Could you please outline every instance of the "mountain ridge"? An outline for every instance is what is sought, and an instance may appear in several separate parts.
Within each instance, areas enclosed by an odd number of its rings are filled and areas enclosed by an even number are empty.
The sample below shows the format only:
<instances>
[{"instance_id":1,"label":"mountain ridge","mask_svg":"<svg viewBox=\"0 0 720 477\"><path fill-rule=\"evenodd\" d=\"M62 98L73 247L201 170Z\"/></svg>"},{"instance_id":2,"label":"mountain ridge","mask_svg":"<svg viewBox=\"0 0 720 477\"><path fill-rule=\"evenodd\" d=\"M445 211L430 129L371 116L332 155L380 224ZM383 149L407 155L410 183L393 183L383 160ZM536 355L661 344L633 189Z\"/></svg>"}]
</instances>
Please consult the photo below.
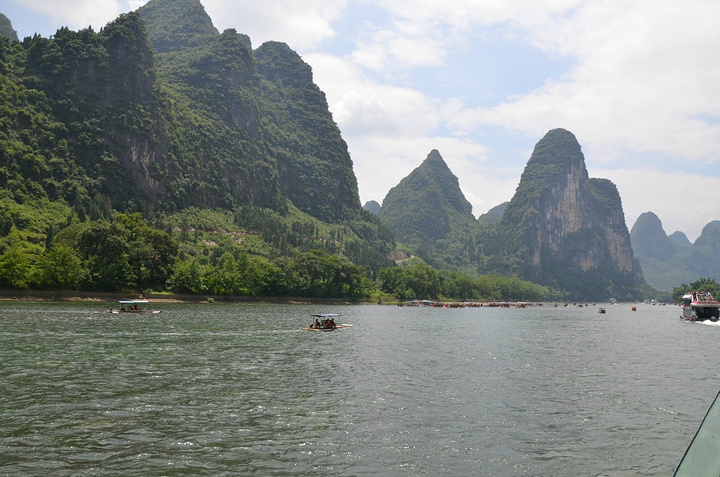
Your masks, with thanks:
<instances>
[{"instance_id":1,"label":"mountain ridge","mask_svg":"<svg viewBox=\"0 0 720 477\"><path fill-rule=\"evenodd\" d=\"M633 249L642 267L648 284L659 290L670 291L681 283L692 283L701 278L720 280L720 221L710 221L703 229L701 235L692 244L682 232L674 232L670 237L666 234L658 216L652 212L645 212L638 217L631 231L631 238Z\"/></svg>"}]
</instances>

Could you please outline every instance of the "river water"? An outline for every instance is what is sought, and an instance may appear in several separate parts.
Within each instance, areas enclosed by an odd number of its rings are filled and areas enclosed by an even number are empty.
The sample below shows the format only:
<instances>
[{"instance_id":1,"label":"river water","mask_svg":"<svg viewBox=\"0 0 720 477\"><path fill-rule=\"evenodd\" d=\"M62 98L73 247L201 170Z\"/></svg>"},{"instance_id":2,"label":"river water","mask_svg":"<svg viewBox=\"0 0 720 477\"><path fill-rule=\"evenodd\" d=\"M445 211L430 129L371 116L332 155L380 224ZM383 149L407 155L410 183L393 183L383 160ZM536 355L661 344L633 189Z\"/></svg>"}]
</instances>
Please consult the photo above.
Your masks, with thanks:
<instances>
[{"instance_id":1,"label":"river water","mask_svg":"<svg viewBox=\"0 0 720 477\"><path fill-rule=\"evenodd\" d=\"M604 476L671 475L720 386L717 358L720 326L682 322L680 307L618 304L599 315L597 306L446 309L385 306L190 304L163 304L161 315L109 315L110 303L57 303L0 301L0 476L231 476ZM316 312L338 312L350 328L327 333L301 331Z\"/></svg>"}]
</instances>

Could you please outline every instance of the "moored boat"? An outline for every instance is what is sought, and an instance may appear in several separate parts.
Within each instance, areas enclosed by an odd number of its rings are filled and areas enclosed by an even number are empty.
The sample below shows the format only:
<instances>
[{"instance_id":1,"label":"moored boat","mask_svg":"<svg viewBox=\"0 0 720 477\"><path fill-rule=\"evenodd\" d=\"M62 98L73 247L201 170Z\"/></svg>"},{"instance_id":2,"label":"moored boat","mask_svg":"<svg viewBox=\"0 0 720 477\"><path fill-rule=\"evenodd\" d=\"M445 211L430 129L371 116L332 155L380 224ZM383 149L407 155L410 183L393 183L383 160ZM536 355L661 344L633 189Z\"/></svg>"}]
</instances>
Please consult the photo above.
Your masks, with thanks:
<instances>
[{"instance_id":1,"label":"moored boat","mask_svg":"<svg viewBox=\"0 0 720 477\"><path fill-rule=\"evenodd\" d=\"M119 300L120 308L116 310L111 308L109 311L111 313L134 313L153 314L157 314L162 312L162 310L154 310L148 306L148 300Z\"/></svg>"},{"instance_id":2,"label":"moored boat","mask_svg":"<svg viewBox=\"0 0 720 477\"><path fill-rule=\"evenodd\" d=\"M682 298L682 305L683 313L682 318L688 321L705 321L703 320L717 321L720 316L720 302L716 300L712 297L711 293L702 291L695 291L685 294Z\"/></svg>"}]
</instances>

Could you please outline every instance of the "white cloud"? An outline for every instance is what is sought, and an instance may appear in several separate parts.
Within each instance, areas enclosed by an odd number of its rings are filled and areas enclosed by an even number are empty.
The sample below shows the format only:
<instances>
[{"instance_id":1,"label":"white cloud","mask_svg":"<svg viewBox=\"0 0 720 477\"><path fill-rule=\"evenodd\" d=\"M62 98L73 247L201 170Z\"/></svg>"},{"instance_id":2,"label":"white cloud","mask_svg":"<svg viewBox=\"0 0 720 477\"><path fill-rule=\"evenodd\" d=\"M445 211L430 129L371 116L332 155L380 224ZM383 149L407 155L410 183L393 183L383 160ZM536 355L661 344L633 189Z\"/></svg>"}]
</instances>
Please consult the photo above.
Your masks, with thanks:
<instances>
[{"instance_id":1,"label":"white cloud","mask_svg":"<svg viewBox=\"0 0 720 477\"><path fill-rule=\"evenodd\" d=\"M22 6L38 14L50 17L57 25L57 29L64 26L77 30L92 26L95 31L99 30L126 10L117 0L22 0Z\"/></svg>"},{"instance_id":2,"label":"white cloud","mask_svg":"<svg viewBox=\"0 0 720 477\"><path fill-rule=\"evenodd\" d=\"M720 97L715 93L720 77L720 65L711 60L720 43L712 18L720 17L720 3L693 1L678 4L673 2L645 1L618 4L614 2L588 2L574 12L573 16L535 34L536 41L548 50L575 57L578 63L563 77L548 80L545 86L508 100L494 107L468 112L464 119L483 124L501 125L539 136L552 125L563 125L585 139L587 145L625 152L644 152L655 151L696 160L703 159L717 161L720 156L720 126L703 118L720 116Z\"/></svg>"},{"instance_id":3,"label":"white cloud","mask_svg":"<svg viewBox=\"0 0 720 477\"><path fill-rule=\"evenodd\" d=\"M224 0L202 0L215 25L221 31L228 28L234 28L240 32L248 34L256 47L267 41L283 41L296 50L303 50L316 47L321 41L332 38L335 34L331 24L333 20L339 19L349 0L305 0L301 2L294 0L273 0L269 2L244 1L240 2Z\"/></svg>"},{"instance_id":4,"label":"white cloud","mask_svg":"<svg viewBox=\"0 0 720 477\"><path fill-rule=\"evenodd\" d=\"M692 242L701 234L703 227L713 220L720 218L720 202L717 197L720 186L720 178L688 172L663 172L651 169L594 169L589 171L591 176L606 178L615 183L622 198L627 226L630 230L641 213L652 211L662 220L664 231L669 234L679 230L684 232ZM687 200L688 196L692 197L691 201Z\"/></svg>"}]
</instances>

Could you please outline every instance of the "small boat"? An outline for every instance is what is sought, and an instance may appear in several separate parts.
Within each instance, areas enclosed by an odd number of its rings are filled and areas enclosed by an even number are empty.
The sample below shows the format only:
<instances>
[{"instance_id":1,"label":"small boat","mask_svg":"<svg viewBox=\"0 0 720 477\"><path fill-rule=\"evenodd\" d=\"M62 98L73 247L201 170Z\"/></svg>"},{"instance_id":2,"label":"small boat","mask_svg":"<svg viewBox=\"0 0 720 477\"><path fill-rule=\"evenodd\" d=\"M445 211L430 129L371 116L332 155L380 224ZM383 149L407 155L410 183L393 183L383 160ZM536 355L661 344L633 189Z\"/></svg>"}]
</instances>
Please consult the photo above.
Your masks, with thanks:
<instances>
[{"instance_id":1,"label":"small boat","mask_svg":"<svg viewBox=\"0 0 720 477\"><path fill-rule=\"evenodd\" d=\"M715 300L709 292L699 291L694 291L681 297L683 301L682 306L683 312L682 319L689 321L705 321L703 320L717 321L720 317L720 302Z\"/></svg>"},{"instance_id":2,"label":"small boat","mask_svg":"<svg viewBox=\"0 0 720 477\"><path fill-rule=\"evenodd\" d=\"M599 308L599 313L601 314L605 314L606 312L605 308L604 307L600 307L602 308Z\"/></svg>"},{"instance_id":3,"label":"small boat","mask_svg":"<svg viewBox=\"0 0 720 477\"><path fill-rule=\"evenodd\" d=\"M340 314L334 313L323 313L319 314L311 314L315 319L314 323L310 323L308 327L303 328L303 330L308 331L326 332L350 327L352 325L344 324L336 324L334 319L340 316Z\"/></svg>"},{"instance_id":4,"label":"small boat","mask_svg":"<svg viewBox=\"0 0 720 477\"><path fill-rule=\"evenodd\" d=\"M120 308L116 310L111 308L109 311L111 313L125 313L148 314L157 314L162 312L162 310L154 310L149 307L147 300L119 300Z\"/></svg>"}]
</instances>

